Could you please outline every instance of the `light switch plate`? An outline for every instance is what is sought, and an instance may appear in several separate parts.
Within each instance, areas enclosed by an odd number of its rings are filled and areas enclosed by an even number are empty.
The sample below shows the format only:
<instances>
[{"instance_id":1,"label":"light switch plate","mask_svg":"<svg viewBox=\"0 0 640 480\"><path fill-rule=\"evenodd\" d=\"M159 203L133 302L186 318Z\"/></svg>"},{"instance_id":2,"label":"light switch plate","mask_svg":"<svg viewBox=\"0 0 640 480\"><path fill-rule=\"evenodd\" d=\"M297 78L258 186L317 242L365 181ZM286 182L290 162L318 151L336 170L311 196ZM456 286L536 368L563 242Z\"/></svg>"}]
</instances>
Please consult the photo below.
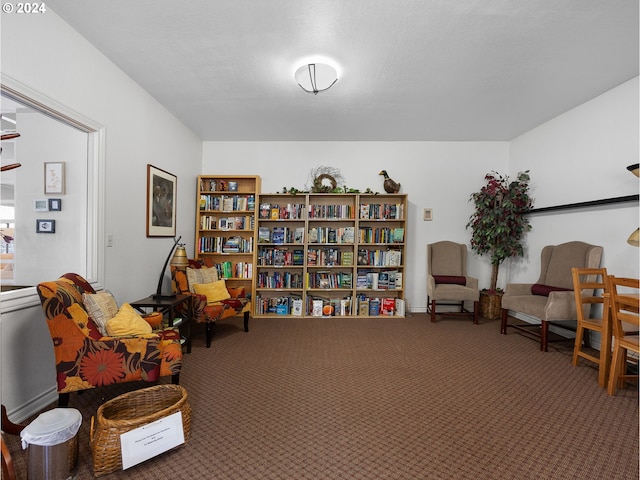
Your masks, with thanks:
<instances>
[{"instance_id":1,"label":"light switch plate","mask_svg":"<svg viewBox=\"0 0 640 480\"><path fill-rule=\"evenodd\" d=\"M431 208L424 208L423 213L423 220L426 221L431 221L433 218L433 213Z\"/></svg>"}]
</instances>

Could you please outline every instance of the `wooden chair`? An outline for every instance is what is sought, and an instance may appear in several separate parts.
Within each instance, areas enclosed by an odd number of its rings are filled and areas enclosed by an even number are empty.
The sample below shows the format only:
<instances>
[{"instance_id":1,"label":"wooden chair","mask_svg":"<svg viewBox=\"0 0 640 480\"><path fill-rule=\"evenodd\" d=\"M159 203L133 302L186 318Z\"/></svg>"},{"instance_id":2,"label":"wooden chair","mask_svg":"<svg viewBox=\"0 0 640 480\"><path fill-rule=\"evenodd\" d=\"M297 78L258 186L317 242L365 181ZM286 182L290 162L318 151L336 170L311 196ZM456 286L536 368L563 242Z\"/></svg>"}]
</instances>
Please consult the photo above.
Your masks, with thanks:
<instances>
[{"instance_id":1,"label":"wooden chair","mask_svg":"<svg viewBox=\"0 0 640 480\"><path fill-rule=\"evenodd\" d=\"M598 383L601 387L606 388L610 365L611 355L611 331L609 310L604 308L597 312L593 305L599 305L603 306L604 302L605 285L607 273L606 268L581 268L573 267L572 273L576 306L577 322L576 336L573 353L572 365L577 367L580 356L599 365ZM601 338L600 351L598 356L593 355L587 351L583 350L583 346L590 347L590 332L598 332Z\"/></svg>"},{"instance_id":2,"label":"wooden chair","mask_svg":"<svg viewBox=\"0 0 640 480\"><path fill-rule=\"evenodd\" d=\"M478 279L466 275L467 263L467 245L448 241L441 241L427 245L427 311L430 315L431 322L436 322L436 304L459 307L459 312L437 312L441 315L472 315L474 324L478 324L478 312L479 296ZM465 301L473 303L473 311L465 310L464 305Z\"/></svg>"},{"instance_id":3,"label":"wooden chair","mask_svg":"<svg viewBox=\"0 0 640 480\"><path fill-rule=\"evenodd\" d=\"M4 439L4 436L1 437L2 473L2 479L11 480L15 480L17 479L10 451ZM8 417L5 406L1 405L1 420L2 432L13 435L19 435L25 426L11 422Z\"/></svg>"},{"instance_id":4,"label":"wooden chair","mask_svg":"<svg viewBox=\"0 0 640 480\"><path fill-rule=\"evenodd\" d=\"M633 278L625 278L608 275L607 280L607 290L604 296L605 300L605 308L610 308L612 322L613 326L614 342L613 356L607 390L609 395L615 395L617 388L623 386L625 380L634 378L638 380L638 375L627 374L626 367L627 352L631 351L640 354L640 338L637 333L640 327L640 280Z\"/></svg>"}]
</instances>

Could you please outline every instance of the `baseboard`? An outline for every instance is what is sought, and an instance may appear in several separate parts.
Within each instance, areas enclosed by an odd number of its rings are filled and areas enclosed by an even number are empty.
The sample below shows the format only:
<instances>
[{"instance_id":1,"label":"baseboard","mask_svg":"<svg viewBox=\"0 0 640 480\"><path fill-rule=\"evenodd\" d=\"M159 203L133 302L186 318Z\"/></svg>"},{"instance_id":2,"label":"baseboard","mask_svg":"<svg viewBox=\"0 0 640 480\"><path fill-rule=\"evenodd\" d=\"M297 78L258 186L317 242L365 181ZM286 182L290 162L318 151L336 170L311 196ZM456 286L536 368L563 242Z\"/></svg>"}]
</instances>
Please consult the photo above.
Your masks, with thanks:
<instances>
[{"instance_id":1,"label":"baseboard","mask_svg":"<svg viewBox=\"0 0 640 480\"><path fill-rule=\"evenodd\" d=\"M57 404L58 398L57 388L53 387L15 409L10 410L8 409L7 414L13 423L23 423L28 419L49 407L53 404Z\"/></svg>"}]
</instances>

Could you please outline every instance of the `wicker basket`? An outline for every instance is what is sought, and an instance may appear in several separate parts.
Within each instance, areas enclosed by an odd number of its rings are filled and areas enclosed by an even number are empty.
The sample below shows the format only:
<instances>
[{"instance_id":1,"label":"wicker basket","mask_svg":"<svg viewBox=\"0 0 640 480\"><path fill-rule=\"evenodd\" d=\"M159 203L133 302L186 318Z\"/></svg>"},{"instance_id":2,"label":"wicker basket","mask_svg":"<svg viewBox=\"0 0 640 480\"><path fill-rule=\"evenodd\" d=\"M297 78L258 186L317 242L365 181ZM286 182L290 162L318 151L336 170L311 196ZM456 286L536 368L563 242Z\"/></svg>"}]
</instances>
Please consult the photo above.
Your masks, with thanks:
<instances>
[{"instance_id":1,"label":"wicker basket","mask_svg":"<svg viewBox=\"0 0 640 480\"><path fill-rule=\"evenodd\" d=\"M479 312L481 317L491 320L495 320L501 318L501 307L502 293L490 294L486 292L480 291L480 308Z\"/></svg>"},{"instance_id":2,"label":"wicker basket","mask_svg":"<svg viewBox=\"0 0 640 480\"><path fill-rule=\"evenodd\" d=\"M122 469L120 435L137 428L161 419L181 410L185 442L188 438L191 422L191 408L187 400L187 391L179 385L168 384L150 387L130 392L119 396L105 403L98 408L96 417L92 419L90 437L94 472L95 476L103 475Z\"/></svg>"}]
</instances>

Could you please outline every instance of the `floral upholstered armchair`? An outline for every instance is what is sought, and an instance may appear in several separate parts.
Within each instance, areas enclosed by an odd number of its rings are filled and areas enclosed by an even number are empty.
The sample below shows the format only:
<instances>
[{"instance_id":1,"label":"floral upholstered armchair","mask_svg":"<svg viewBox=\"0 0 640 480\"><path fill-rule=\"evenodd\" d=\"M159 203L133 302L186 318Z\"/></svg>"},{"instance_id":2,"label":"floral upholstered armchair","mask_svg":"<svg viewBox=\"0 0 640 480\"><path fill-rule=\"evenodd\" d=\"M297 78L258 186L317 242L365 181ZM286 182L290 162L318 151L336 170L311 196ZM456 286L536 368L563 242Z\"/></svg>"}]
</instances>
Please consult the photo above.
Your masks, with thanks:
<instances>
[{"instance_id":1,"label":"floral upholstered armchair","mask_svg":"<svg viewBox=\"0 0 640 480\"><path fill-rule=\"evenodd\" d=\"M196 322L205 323L206 341L206 347L210 348L216 322L224 319L242 314L244 319L244 331L249 332L249 317L251 309L251 301L246 295L244 287L235 288L226 286L225 281L218 278L218 270L213 266L206 266L203 261L190 259L187 269L171 266L174 292L191 295L191 302L186 302L191 311L183 313Z\"/></svg>"},{"instance_id":2,"label":"floral upholstered armchair","mask_svg":"<svg viewBox=\"0 0 640 480\"><path fill-rule=\"evenodd\" d=\"M182 363L182 351L179 332L173 329L164 330L160 327L162 318L160 313L143 320L135 315L128 304L124 304L109 320L114 327L109 327L110 334L105 335L89 313L83 299L97 294L90 284L78 274L67 273L55 281L39 283L37 289L53 343L56 365L59 406L67 406L70 392L112 384L142 380L155 383L160 377L171 375L173 384L178 384ZM128 334L123 328L123 322L142 322L136 326L137 332Z\"/></svg>"}]
</instances>

